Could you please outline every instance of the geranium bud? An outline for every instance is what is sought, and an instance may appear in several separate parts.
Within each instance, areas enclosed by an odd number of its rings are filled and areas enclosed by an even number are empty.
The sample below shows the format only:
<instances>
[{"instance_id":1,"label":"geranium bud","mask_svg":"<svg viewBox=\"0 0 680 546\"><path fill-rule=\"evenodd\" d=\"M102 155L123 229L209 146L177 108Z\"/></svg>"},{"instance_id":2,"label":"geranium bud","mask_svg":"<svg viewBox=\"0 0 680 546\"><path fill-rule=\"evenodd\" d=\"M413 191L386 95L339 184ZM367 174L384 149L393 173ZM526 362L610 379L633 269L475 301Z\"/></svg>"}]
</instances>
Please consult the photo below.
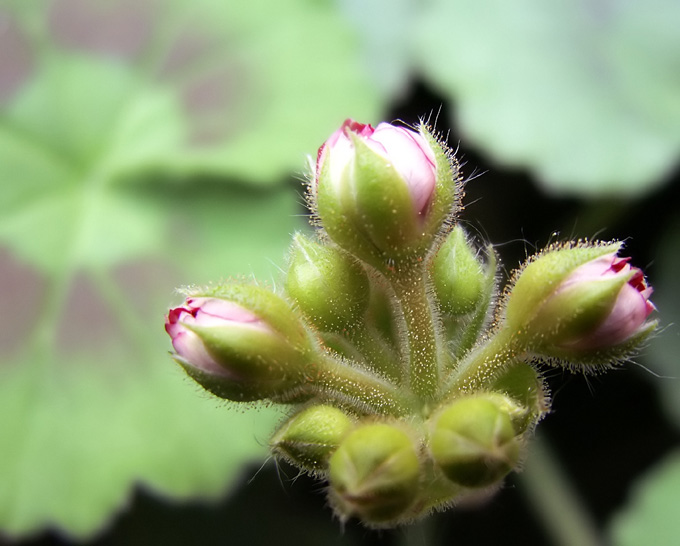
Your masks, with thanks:
<instances>
[{"instance_id":1,"label":"geranium bud","mask_svg":"<svg viewBox=\"0 0 680 546\"><path fill-rule=\"evenodd\" d=\"M336 247L320 244L299 233L295 235L286 282L286 292L297 304L306 317L318 328L323 331L339 331L355 326L365 314L370 298L369 281L366 273L362 267L355 259Z\"/></svg>"},{"instance_id":2,"label":"geranium bud","mask_svg":"<svg viewBox=\"0 0 680 546\"><path fill-rule=\"evenodd\" d=\"M294 415L285 422L273 436L270 443L274 452L301 468L312 473L317 473L325 470L329 459L342 440L352 428L353 422L349 416L336 407L325 405L316 405L309 407Z\"/></svg>"},{"instance_id":3,"label":"geranium bud","mask_svg":"<svg viewBox=\"0 0 680 546\"><path fill-rule=\"evenodd\" d=\"M401 429L391 425L380 423L370 423L357 428L346 437L332 456L329 463L330 501L343 518L355 515L367 523L379 526L401 517L413 503L417 496L420 476L420 463L413 439Z\"/></svg>"},{"instance_id":4,"label":"geranium bud","mask_svg":"<svg viewBox=\"0 0 680 546\"><path fill-rule=\"evenodd\" d=\"M655 323L646 320L655 307L649 299L652 289L646 284L642 270L630 266L627 259L616 256L620 244L603 246L565 248L546 253L528 265L517 279L508 299L506 311L506 323L530 339L528 343L530 350L549 356L572 358L627 347L631 341L637 344L653 330Z\"/></svg>"},{"instance_id":5,"label":"geranium bud","mask_svg":"<svg viewBox=\"0 0 680 546\"><path fill-rule=\"evenodd\" d=\"M488 395L482 394L456 400L435 417L432 429L430 446L433 458L448 479L455 483L472 488L487 487L498 482L515 467L519 459L520 445L507 408L516 406L511 400L503 401L502 395L493 393Z\"/></svg>"},{"instance_id":6,"label":"geranium bud","mask_svg":"<svg viewBox=\"0 0 680 546\"><path fill-rule=\"evenodd\" d=\"M223 398L239 401L285 396L303 382L303 372L309 344L305 331L292 309L274 294L256 286L234 286L224 290L224 297L217 294L198 295L187 298L183 305L169 311L165 327L172 340L176 359L190 376L208 390Z\"/></svg>"},{"instance_id":7,"label":"geranium bud","mask_svg":"<svg viewBox=\"0 0 680 546\"><path fill-rule=\"evenodd\" d=\"M451 316L461 316L473 312L484 298L488 283L484 263L478 259L476 250L468 241L464 231L460 226L456 226L446 238L433 260L431 268L431 276L439 304L444 313Z\"/></svg>"},{"instance_id":8,"label":"geranium bud","mask_svg":"<svg viewBox=\"0 0 680 546\"><path fill-rule=\"evenodd\" d=\"M422 127L419 132L383 123L374 128L348 119L319 149L315 175L311 190L317 213L329 235L342 247L363 258L384 260L427 249L455 201L457 179L453 180L448 156L434 138Z\"/></svg>"}]
</instances>

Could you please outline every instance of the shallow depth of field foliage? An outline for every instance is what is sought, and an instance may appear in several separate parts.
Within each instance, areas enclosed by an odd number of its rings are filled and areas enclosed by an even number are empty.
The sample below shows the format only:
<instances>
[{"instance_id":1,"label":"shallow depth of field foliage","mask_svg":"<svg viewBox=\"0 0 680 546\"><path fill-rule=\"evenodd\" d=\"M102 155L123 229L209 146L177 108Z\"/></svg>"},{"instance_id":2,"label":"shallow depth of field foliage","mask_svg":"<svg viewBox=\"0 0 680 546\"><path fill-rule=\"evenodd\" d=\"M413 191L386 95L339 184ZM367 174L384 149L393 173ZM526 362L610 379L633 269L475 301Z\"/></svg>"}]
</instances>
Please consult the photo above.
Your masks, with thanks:
<instances>
[{"instance_id":1,"label":"shallow depth of field foliage","mask_svg":"<svg viewBox=\"0 0 680 546\"><path fill-rule=\"evenodd\" d=\"M504 186L506 200L473 189L495 171L524 174L546 209L568 205L573 217L560 224L549 214L541 235L564 229L565 238L607 230L605 239L633 237L629 245L654 262L648 272L664 329L636 361L653 373L628 366L625 372L654 392L658 418L680 427L680 283L680 223L647 207L677 196L680 126L680 5L676 0L588 2L401 0L253 0L248 2L199 0L3 0L0 4L0 476L0 534L18 540L51 531L84 541L103 533L130 504L135 487L165 499L216 501L253 474L266 455L266 437L281 416L270 407L244 413L237 405L224 406L199 391L172 362L162 320L176 286L240 276L277 281L291 232L307 229L299 180L307 158L346 117L377 124L415 96L438 96L415 115L441 112L436 128L454 128L454 141L491 165L489 173L470 183L469 192L502 210L487 223L492 243L525 238L524 224L536 225L521 196ZM671 545L680 532L680 451L676 433L665 441L666 450L622 483L626 493L598 531L616 546ZM278 517L276 504L263 502L270 528L297 527L309 543L359 544L353 533L341 534L329 511L313 520ZM594 402L609 388L606 376L593 380ZM615 451L616 441L598 462L635 455ZM632 436L652 424L640 422L626 430ZM256 483L249 486L266 498L269 490ZM470 161L463 169L468 176L479 166ZM587 452L588 445L576 435L572 440ZM140 541L152 531L136 529ZM495 221L511 219L503 231Z\"/></svg>"}]
</instances>

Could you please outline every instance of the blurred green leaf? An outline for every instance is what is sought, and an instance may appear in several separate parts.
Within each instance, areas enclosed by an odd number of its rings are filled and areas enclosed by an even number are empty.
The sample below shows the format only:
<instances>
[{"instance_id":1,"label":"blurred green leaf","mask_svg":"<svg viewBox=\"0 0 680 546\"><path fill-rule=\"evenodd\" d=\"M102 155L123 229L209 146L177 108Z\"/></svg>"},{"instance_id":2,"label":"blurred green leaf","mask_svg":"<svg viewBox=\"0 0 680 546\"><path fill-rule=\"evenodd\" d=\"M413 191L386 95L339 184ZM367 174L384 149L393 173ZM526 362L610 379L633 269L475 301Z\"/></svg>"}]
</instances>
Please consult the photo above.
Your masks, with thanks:
<instances>
[{"instance_id":1,"label":"blurred green leaf","mask_svg":"<svg viewBox=\"0 0 680 546\"><path fill-rule=\"evenodd\" d=\"M3 375L0 387L0 410L4 416L0 439L4 447L0 454L0 475L3 485L0 495L0 521L5 533L20 535L54 525L77 537L84 537L96 531L110 515L121 510L133 483L140 481L160 493L177 497L200 495L212 499L224 493L225 484L234 479L244 462L264 455L263 444L272 425L272 412L216 411L217 403L197 393L172 366L158 358L145 362L143 371L133 373L128 365L121 366L121 359L93 354L83 358L33 360L30 364L41 368L40 374L23 359Z\"/></svg>"},{"instance_id":2,"label":"blurred green leaf","mask_svg":"<svg viewBox=\"0 0 680 546\"><path fill-rule=\"evenodd\" d=\"M66 259L71 269L94 265L107 265L149 252L159 245L159 223L148 208L142 210L132 201L114 193L111 183L126 169L134 170L145 159L172 149L168 144L177 143L181 125L181 118L176 104L161 92L148 88L138 91L132 74L123 66L111 63L99 63L88 57L52 55L46 57L34 77L5 112L0 122L0 225L0 241L13 246L20 255L44 271L55 272L64 268ZM98 92L93 92L92 82L96 82Z\"/></svg>"},{"instance_id":3,"label":"blurred green leaf","mask_svg":"<svg viewBox=\"0 0 680 546\"><path fill-rule=\"evenodd\" d=\"M411 75L411 69L414 63L413 50L413 25L422 11L422 4L413 0L374 0L367 2L360 0L341 0L341 4L345 13L361 33L363 51L363 59L378 88L387 96L397 96L406 91Z\"/></svg>"},{"instance_id":4,"label":"blurred green leaf","mask_svg":"<svg viewBox=\"0 0 680 546\"><path fill-rule=\"evenodd\" d=\"M225 174L265 185L282 173L300 170L305 155L312 153L345 116L374 119L380 107L379 97L359 59L357 38L331 1L297 0L281 3L270 0L255 0L249 3L176 0L161 3L151 0L56 0L52 2L11 3L5 16L9 25L18 29L25 51L14 51L16 44L6 50L17 57L30 57L32 70L24 85L15 91L15 103L8 105L28 138L55 152L79 147L87 164L104 152L117 168L148 166L178 172Z\"/></svg>"},{"instance_id":5,"label":"blurred green leaf","mask_svg":"<svg viewBox=\"0 0 680 546\"><path fill-rule=\"evenodd\" d=\"M628 505L612 520L610 531L614 546L676 546L680 534L680 520L677 515L680 504L680 452L676 451L637 481L631 493Z\"/></svg>"},{"instance_id":6,"label":"blurred green leaf","mask_svg":"<svg viewBox=\"0 0 680 546\"><path fill-rule=\"evenodd\" d=\"M98 253L92 249L87 269L39 277L38 287L21 279L16 287L4 285L6 306L19 310L35 291L43 296L34 303L41 312L23 335L24 343L11 354L4 353L0 370L0 481L0 526L11 535L23 535L53 524L78 538L90 535L123 506L133 483L140 482L163 494L183 497L200 495L213 498L223 493L245 461L264 456L266 441L278 414L272 409L244 412L238 404L225 405L201 392L168 357L170 346L162 326L162 317L173 298L172 291L177 284L218 280L234 273L256 274L260 278L277 275L268 258L280 260L291 233L300 221L294 216L298 199L284 188L266 193L222 185L206 190L192 202L190 188L162 186L124 197L141 209L154 203L158 215L170 220L157 253L110 268L104 251L100 264L94 263ZM6 312L0 322L2 329L14 316ZM211 206L204 204L210 194Z\"/></svg>"},{"instance_id":7,"label":"blurred green leaf","mask_svg":"<svg viewBox=\"0 0 680 546\"><path fill-rule=\"evenodd\" d=\"M1 66L8 59L19 64L18 79L0 91L0 283L4 312L0 321L0 529L14 537L53 527L80 538L93 534L123 507L136 482L166 495L214 497L225 492L244 462L264 456L268 434L279 414L270 408L244 414L240 405L224 405L202 392L171 360L162 321L168 306L181 300L172 294L175 286L221 280L236 275L275 280L291 233L303 225L301 198L288 181L290 171L302 171L304 160L346 115L372 119L378 103L357 59L354 37L332 3L309 0L236 2L125 0L55 0L51 2L8 2L0 10L7 32L0 33Z\"/></svg>"},{"instance_id":8,"label":"blurred green leaf","mask_svg":"<svg viewBox=\"0 0 680 546\"><path fill-rule=\"evenodd\" d=\"M420 57L426 74L453 97L458 106L457 119L466 137L505 163L531 166L549 189L559 193L600 194L635 194L659 184L677 160L680 149L680 67L677 53L680 49L680 4L672 0L656 0L644 4L619 0L600 5L588 2L542 2L527 0L511 3L495 0L485 2L434 0L419 27Z\"/></svg>"},{"instance_id":9,"label":"blurred green leaf","mask_svg":"<svg viewBox=\"0 0 680 546\"><path fill-rule=\"evenodd\" d=\"M454 104L455 121L467 144L474 144L499 162L533 169L546 189L555 193L587 195L632 195L647 191L663 182L680 155L680 21L680 3L674 0L586 2L522 0L514 2L499 0L434 0L424 3L411 0L388 1L376 0L368 10L360 0L344 0L349 15L363 32L368 58L378 78L397 83L389 90L399 92L399 85L411 72L432 82Z\"/></svg>"}]
</instances>

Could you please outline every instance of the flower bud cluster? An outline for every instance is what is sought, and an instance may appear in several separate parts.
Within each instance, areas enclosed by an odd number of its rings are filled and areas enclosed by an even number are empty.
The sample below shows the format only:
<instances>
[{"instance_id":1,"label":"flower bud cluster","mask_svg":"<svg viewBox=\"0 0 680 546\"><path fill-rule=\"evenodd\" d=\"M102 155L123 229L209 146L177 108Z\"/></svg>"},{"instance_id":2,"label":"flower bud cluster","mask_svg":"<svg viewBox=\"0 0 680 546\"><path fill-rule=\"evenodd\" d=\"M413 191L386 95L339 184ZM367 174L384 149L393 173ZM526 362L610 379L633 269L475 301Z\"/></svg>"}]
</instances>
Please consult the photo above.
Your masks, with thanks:
<instances>
[{"instance_id":1,"label":"flower bud cluster","mask_svg":"<svg viewBox=\"0 0 680 546\"><path fill-rule=\"evenodd\" d=\"M329 503L341 518L357 517L368 525L387 528L454 504L461 497L496 488L520 463L536 424L549 410L549 397L537 363L542 361L586 372L603 369L630 356L657 326L647 318L654 309L643 273L619 255L621 244L581 242L548 248L522 265L499 298L497 259L492 247L479 247L456 221L463 189L458 164L450 151L423 124L415 130L382 123L375 128L348 119L320 148L307 191L318 229L315 235L295 234L281 295L260 286L237 283L190 292L182 306L170 310L165 322L180 366L205 389L224 399L236 401L269 400L288 408L288 415L269 441L273 454L328 482Z\"/></svg>"}]
</instances>

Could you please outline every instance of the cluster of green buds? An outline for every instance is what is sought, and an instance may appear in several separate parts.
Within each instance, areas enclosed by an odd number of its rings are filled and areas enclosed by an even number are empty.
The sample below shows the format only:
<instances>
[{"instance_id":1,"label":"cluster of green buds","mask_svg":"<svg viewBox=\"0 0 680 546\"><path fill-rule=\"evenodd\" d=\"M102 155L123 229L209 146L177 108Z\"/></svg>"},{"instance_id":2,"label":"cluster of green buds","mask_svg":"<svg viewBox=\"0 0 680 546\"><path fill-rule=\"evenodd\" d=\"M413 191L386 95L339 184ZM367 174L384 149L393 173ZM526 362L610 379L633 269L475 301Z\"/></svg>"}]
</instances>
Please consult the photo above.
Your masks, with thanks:
<instances>
[{"instance_id":1,"label":"cluster of green buds","mask_svg":"<svg viewBox=\"0 0 680 546\"><path fill-rule=\"evenodd\" d=\"M423 124L415 130L383 123L375 128L348 120L320 148L307 189L316 233L294 235L284 287L279 294L257 285L234 282L189 292L183 306L170 310L165 322L175 350L174 358L196 382L220 398L236 401L268 400L287 408L287 416L269 441L273 454L328 482L329 502L341 519L356 517L373 527L390 527L450 506L466 496L495 490L521 462L535 426L549 409L549 396L538 365L542 362L588 373L602 370L628 358L657 326L648 317L654 309L643 273L618 256L621 244L583 241L550 246L517 270L503 293L499 295L497 258L491 246L478 246L456 221L462 194L462 176L452 152Z\"/></svg>"}]
</instances>

